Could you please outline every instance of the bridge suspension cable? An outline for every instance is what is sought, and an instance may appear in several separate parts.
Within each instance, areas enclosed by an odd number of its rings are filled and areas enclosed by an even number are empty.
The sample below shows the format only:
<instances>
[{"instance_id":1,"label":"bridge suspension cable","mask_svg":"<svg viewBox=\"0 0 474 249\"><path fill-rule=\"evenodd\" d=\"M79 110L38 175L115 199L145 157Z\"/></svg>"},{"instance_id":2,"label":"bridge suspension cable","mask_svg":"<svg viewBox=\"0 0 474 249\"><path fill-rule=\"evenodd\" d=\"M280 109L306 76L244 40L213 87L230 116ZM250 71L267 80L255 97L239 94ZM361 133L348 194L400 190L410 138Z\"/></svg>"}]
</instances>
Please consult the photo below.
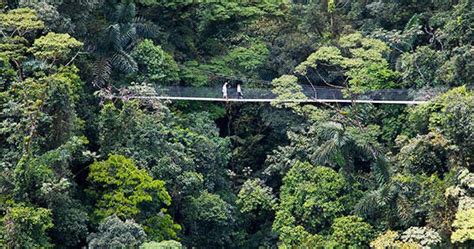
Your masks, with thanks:
<instances>
[{"instance_id":1,"label":"bridge suspension cable","mask_svg":"<svg viewBox=\"0 0 474 249\"><path fill-rule=\"evenodd\" d=\"M236 102L274 102L315 103L362 103L385 104L402 104L406 105L421 104L425 103L435 96L434 92L424 91L417 91L406 89L390 89L373 91L353 96L346 96L341 89L325 88L313 88L310 86L302 85L302 92L307 98L295 98L281 99L268 88L249 88L243 89L244 99L239 99L234 88L228 89L228 99L222 97L220 87L190 87L178 86L160 87L151 92L145 94L138 92L126 90L117 95L108 96L112 98L133 99L181 100L186 101Z\"/></svg>"}]
</instances>

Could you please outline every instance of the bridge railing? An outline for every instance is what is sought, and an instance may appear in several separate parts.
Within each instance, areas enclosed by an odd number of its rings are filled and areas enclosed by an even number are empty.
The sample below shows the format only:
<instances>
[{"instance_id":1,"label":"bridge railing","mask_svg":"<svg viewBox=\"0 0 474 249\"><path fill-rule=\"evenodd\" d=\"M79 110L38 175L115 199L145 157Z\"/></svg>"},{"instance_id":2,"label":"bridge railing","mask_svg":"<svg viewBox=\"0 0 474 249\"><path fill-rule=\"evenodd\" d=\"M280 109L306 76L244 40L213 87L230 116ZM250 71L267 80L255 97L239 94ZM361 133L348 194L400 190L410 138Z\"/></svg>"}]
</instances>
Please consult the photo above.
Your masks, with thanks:
<instances>
[{"instance_id":1,"label":"bridge railing","mask_svg":"<svg viewBox=\"0 0 474 249\"><path fill-rule=\"evenodd\" d=\"M350 99L352 98L362 100L383 100L404 101L419 100L423 101L428 100L440 93L445 91L442 89L415 90L403 89L391 89L377 90L353 96L349 96L340 89L324 88L319 87L314 89L308 85L302 85L303 93L310 99L314 98L331 100L336 99ZM221 87L195 87L173 86L165 87L161 86L156 88L156 93L158 96L181 97L208 98L222 98ZM242 88L244 97L246 99L275 99L277 96L272 92L270 88ZM227 90L229 98L237 98L237 93L235 88L228 88Z\"/></svg>"}]
</instances>

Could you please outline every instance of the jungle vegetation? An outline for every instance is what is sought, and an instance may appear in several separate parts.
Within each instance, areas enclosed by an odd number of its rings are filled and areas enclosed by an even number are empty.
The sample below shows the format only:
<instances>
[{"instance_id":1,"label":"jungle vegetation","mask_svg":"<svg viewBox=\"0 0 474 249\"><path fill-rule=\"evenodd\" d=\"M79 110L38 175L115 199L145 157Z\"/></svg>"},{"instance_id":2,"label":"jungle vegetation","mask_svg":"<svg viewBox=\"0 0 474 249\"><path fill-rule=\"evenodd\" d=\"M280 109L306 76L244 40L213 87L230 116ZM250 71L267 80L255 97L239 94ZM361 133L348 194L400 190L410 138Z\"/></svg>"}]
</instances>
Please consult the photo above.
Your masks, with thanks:
<instances>
[{"instance_id":1,"label":"jungle vegetation","mask_svg":"<svg viewBox=\"0 0 474 249\"><path fill-rule=\"evenodd\" d=\"M252 1L113 0L55 1L1 0L0 5L0 221L0 248L418 248L474 248L474 3L470 0L274 0ZM106 96L123 92L146 94L166 86L221 86L225 81L242 84L243 90L255 87L271 89L278 97L274 103L204 103L200 102L112 99ZM407 89L434 96L430 102L420 105L324 104L280 103L277 99L302 98L303 84L342 89L353 94L384 89Z\"/></svg>"}]
</instances>

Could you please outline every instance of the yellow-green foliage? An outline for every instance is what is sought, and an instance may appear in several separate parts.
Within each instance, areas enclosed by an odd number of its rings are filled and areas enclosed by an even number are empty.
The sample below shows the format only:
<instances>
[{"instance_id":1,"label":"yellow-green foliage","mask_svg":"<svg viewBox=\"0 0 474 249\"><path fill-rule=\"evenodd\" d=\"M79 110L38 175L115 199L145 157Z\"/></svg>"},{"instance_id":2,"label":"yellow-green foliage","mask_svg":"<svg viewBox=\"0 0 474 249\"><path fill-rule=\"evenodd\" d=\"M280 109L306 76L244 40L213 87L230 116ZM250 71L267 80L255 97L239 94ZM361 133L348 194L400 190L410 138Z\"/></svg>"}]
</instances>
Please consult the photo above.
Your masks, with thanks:
<instances>
[{"instance_id":1,"label":"yellow-green foliage","mask_svg":"<svg viewBox=\"0 0 474 249\"><path fill-rule=\"evenodd\" d=\"M335 0L328 0L328 6L327 8L329 13L333 13L336 9L336 5Z\"/></svg>"},{"instance_id":2,"label":"yellow-green foliage","mask_svg":"<svg viewBox=\"0 0 474 249\"><path fill-rule=\"evenodd\" d=\"M1 39L0 46L0 56L4 56L9 59L16 61L24 60L26 58L27 48L28 41L24 38L20 36L16 36L12 37L5 37Z\"/></svg>"},{"instance_id":3,"label":"yellow-green foliage","mask_svg":"<svg viewBox=\"0 0 474 249\"><path fill-rule=\"evenodd\" d=\"M393 245L393 244L398 237L398 232L389 230L388 229L385 233L381 234L374 240L370 243L371 248L380 249L388 248Z\"/></svg>"},{"instance_id":4,"label":"yellow-green foliage","mask_svg":"<svg viewBox=\"0 0 474 249\"><path fill-rule=\"evenodd\" d=\"M140 248L141 249L179 249L184 248L180 242L173 240L164 240L166 241L157 242L153 241L147 242L141 245Z\"/></svg>"},{"instance_id":5,"label":"yellow-green foliage","mask_svg":"<svg viewBox=\"0 0 474 249\"><path fill-rule=\"evenodd\" d=\"M90 167L90 173L88 179L93 185L99 199L97 205L96 214L100 217L106 217L113 214L123 218L132 218L137 216L140 212L140 204L153 203L160 205L170 205L171 199L164 186L164 182L160 180L155 180L144 170L137 168L132 160L120 155L112 155L105 161L100 161L93 163Z\"/></svg>"},{"instance_id":6,"label":"yellow-green foliage","mask_svg":"<svg viewBox=\"0 0 474 249\"><path fill-rule=\"evenodd\" d=\"M36 208L21 204L14 204L13 206L8 208L5 215L2 220L3 233L4 239L4 246L8 248L50 248L51 245L47 236L46 231L53 227L52 216L51 210L43 208Z\"/></svg>"},{"instance_id":7,"label":"yellow-green foliage","mask_svg":"<svg viewBox=\"0 0 474 249\"><path fill-rule=\"evenodd\" d=\"M25 59L29 43L23 36L32 31L44 28L44 23L40 20L35 11L27 8L18 8L5 13L0 13L0 55L17 62Z\"/></svg>"},{"instance_id":8,"label":"yellow-green foliage","mask_svg":"<svg viewBox=\"0 0 474 249\"><path fill-rule=\"evenodd\" d=\"M278 95L274 103L274 104L279 105L280 101L284 100L293 99L306 99L306 97L302 92L302 88L298 83L298 79L296 76L290 75L282 75L282 76L278 78L273 80L272 83L273 87L272 92ZM287 103L288 106L291 103Z\"/></svg>"},{"instance_id":9,"label":"yellow-green foliage","mask_svg":"<svg viewBox=\"0 0 474 249\"><path fill-rule=\"evenodd\" d=\"M347 77L350 86L353 91L358 92L377 89L390 88L394 86L393 80L397 74L389 68L388 61L384 58L385 54L389 52L389 47L383 42L376 39L363 37L359 32L341 37L338 42L341 47L331 46L323 46L313 53L303 62L295 68L295 72L304 76L308 74L309 69L315 70L321 65L334 67L340 69L333 72L338 74L337 71L341 71L344 77ZM327 82L328 84L341 86L340 82Z\"/></svg>"},{"instance_id":10,"label":"yellow-green foliage","mask_svg":"<svg viewBox=\"0 0 474 249\"><path fill-rule=\"evenodd\" d=\"M308 238L314 235L314 231L318 231L322 230L328 226L326 220L332 220L345 211L344 201L347 201L347 197L344 192L345 180L342 176L331 168L319 166L314 166L308 163L296 162L284 178L280 196L281 203L277 208L276 217L273 226L273 230L279 233L281 243L291 246L303 245Z\"/></svg>"},{"instance_id":11,"label":"yellow-green foliage","mask_svg":"<svg viewBox=\"0 0 474 249\"><path fill-rule=\"evenodd\" d=\"M454 243L463 243L465 242L474 240L474 209L470 209L468 210L461 210L456 213L456 218L453 223L453 228L456 230L452 233L451 238L451 242Z\"/></svg>"},{"instance_id":12,"label":"yellow-green foliage","mask_svg":"<svg viewBox=\"0 0 474 249\"><path fill-rule=\"evenodd\" d=\"M71 50L82 46L84 44L78 41L74 38L67 34L59 34L52 32L35 40L31 49L30 50L37 58L54 61L60 59L67 58Z\"/></svg>"},{"instance_id":13,"label":"yellow-green foliage","mask_svg":"<svg viewBox=\"0 0 474 249\"><path fill-rule=\"evenodd\" d=\"M352 216L346 216L340 217L335 219L332 225L331 229L333 233L330 237L332 241L336 245L346 247L353 247L351 246L360 247L368 246L367 245L373 235L373 229L371 225L365 222L360 217L351 215Z\"/></svg>"},{"instance_id":14,"label":"yellow-green foliage","mask_svg":"<svg viewBox=\"0 0 474 249\"><path fill-rule=\"evenodd\" d=\"M1 31L10 33L12 35L17 34L21 36L31 31L44 28L44 23L39 18L34 10L26 8L15 9L10 11L6 13L0 13L0 29Z\"/></svg>"},{"instance_id":15,"label":"yellow-green foliage","mask_svg":"<svg viewBox=\"0 0 474 249\"><path fill-rule=\"evenodd\" d=\"M399 236L398 232L390 230L387 230L385 233L381 234L374 240L370 243L370 247L376 249L396 248L399 249L420 249L421 247L419 244L411 242L403 242L399 240L398 241Z\"/></svg>"}]
</instances>

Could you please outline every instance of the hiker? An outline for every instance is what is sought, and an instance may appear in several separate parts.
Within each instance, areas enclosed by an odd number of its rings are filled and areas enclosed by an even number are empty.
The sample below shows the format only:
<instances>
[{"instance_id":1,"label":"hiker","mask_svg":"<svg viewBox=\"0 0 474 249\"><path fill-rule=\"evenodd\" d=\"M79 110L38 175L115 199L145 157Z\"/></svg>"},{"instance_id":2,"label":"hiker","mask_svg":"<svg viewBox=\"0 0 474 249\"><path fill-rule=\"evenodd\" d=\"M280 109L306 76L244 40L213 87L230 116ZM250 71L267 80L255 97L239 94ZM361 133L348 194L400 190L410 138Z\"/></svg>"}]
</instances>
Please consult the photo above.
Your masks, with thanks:
<instances>
[{"instance_id":1,"label":"hiker","mask_svg":"<svg viewBox=\"0 0 474 249\"><path fill-rule=\"evenodd\" d=\"M223 86L222 85L222 90L223 98L227 99L226 100L228 99L227 88L228 82L225 82Z\"/></svg>"},{"instance_id":2,"label":"hiker","mask_svg":"<svg viewBox=\"0 0 474 249\"><path fill-rule=\"evenodd\" d=\"M237 86L237 91L238 99L242 99L243 97L243 96L240 83L238 83Z\"/></svg>"}]
</instances>

